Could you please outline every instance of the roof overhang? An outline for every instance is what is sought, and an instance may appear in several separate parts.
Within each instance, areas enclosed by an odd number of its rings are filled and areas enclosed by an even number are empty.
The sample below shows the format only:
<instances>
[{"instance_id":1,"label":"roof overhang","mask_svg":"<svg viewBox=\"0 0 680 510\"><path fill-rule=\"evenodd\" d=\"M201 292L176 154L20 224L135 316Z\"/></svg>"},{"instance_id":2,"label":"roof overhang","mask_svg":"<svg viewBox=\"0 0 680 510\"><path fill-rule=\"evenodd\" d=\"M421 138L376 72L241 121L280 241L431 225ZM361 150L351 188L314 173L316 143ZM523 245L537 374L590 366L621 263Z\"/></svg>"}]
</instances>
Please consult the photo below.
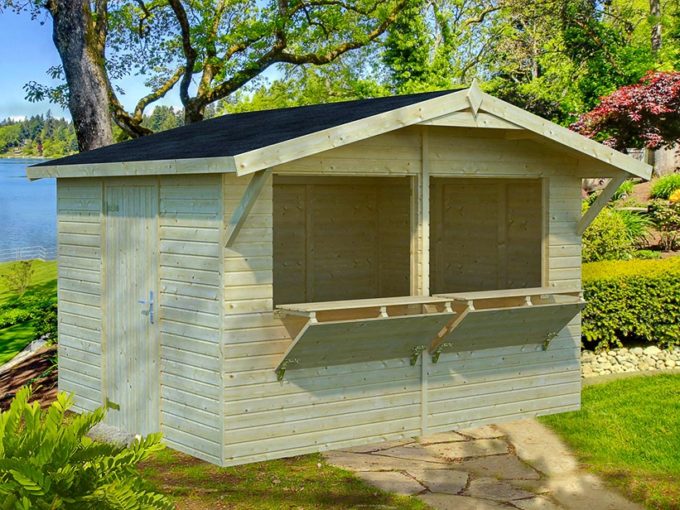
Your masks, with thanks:
<instances>
[{"instance_id":1,"label":"roof overhang","mask_svg":"<svg viewBox=\"0 0 680 510\"><path fill-rule=\"evenodd\" d=\"M589 159L594 160L611 170L623 171L633 176L650 179L652 167L640 161L485 93L474 82L470 88L454 92L333 127L233 156L210 158L123 162L75 165L48 165L27 168L27 174L30 179L49 177L94 177L210 173L235 173L240 176L249 174L412 125L434 125L525 130L547 140L554 142Z\"/></svg>"}]
</instances>

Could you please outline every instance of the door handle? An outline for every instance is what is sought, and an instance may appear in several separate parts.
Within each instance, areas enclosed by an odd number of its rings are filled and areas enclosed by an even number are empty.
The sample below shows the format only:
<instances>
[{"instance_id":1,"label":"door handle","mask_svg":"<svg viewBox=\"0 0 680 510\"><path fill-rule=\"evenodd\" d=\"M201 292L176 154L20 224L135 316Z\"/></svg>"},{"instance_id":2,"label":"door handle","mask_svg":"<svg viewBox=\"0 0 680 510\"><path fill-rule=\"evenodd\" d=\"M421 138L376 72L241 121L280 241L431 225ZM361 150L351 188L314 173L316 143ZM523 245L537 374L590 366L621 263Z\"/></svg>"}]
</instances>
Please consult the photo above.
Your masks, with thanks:
<instances>
[{"instance_id":1,"label":"door handle","mask_svg":"<svg viewBox=\"0 0 680 510\"><path fill-rule=\"evenodd\" d=\"M149 297L148 301L142 300L138 300L139 303L144 305L148 305L147 316L148 314L149 318L150 324L154 324L154 295L153 291L149 291Z\"/></svg>"}]
</instances>

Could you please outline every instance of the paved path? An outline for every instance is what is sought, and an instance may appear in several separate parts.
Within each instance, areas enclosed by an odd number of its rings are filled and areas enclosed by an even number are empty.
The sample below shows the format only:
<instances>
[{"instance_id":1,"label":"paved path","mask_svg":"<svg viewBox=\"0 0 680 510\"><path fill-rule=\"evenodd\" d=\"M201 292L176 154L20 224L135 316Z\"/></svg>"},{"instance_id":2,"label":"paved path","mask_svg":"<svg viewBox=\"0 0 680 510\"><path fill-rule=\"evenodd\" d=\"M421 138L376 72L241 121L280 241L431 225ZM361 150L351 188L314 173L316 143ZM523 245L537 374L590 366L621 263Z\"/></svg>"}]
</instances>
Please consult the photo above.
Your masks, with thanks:
<instances>
[{"instance_id":1,"label":"paved path","mask_svg":"<svg viewBox=\"0 0 680 510\"><path fill-rule=\"evenodd\" d=\"M522 420L499 426L491 426L434 435L416 440L396 441L326 453L326 457L329 463L355 472L360 478L385 491L408 495L415 495L437 510L488 510L514 508L522 510L643 510L640 506L607 489L598 478L581 470L575 458L554 433L534 420Z\"/></svg>"}]
</instances>

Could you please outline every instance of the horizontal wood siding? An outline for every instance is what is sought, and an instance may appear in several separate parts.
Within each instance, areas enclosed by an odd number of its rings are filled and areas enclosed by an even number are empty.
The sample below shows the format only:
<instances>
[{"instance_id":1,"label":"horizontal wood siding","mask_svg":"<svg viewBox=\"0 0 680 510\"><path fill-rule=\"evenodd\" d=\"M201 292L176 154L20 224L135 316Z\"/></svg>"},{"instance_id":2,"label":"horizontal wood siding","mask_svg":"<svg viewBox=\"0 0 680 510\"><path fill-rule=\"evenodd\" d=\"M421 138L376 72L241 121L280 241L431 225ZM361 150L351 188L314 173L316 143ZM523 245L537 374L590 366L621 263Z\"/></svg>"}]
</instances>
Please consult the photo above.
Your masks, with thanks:
<instances>
[{"instance_id":1,"label":"horizontal wood siding","mask_svg":"<svg viewBox=\"0 0 680 510\"><path fill-rule=\"evenodd\" d=\"M225 250L224 382L224 465L257 461L417 434L420 424L420 368L410 366L408 359L292 370L287 371L283 380L278 382L274 369L291 340L281 321L272 314L272 297L273 240L271 226L273 193L270 181L261 194L233 245ZM225 217L229 219L232 207L237 204L248 183L248 179L225 175Z\"/></svg>"},{"instance_id":2,"label":"horizontal wood siding","mask_svg":"<svg viewBox=\"0 0 680 510\"><path fill-rule=\"evenodd\" d=\"M217 464L221 463L222 426L221 421L221 366L220 359L222 284L222 240L223 236L221 194L221 177L217 175L161 178L159 232L160 243L159 294L159 310L161 341L161 427L166 443L173 448Z\"/></svg>"},{"instance_id":3,"label":"horizontal wood siding","mask_svg":"<svg viewBox=\"0 0 680 510\"><path fill-rule=\"evenodd\" d=\"M93 410L102 405L102 323L101 300L102 285L101 238L102 182L98 179L57 179L58 276L59 320L59 390L75 394L75 410L80 412Z\"/></svg>"},{"instance_id":4,"label":"horizontal wood siding","mask_svg":"<svg viewBox=\"0 0 680 510\"><path fill-rule=\"evenodd\" d=\"M517 346L458 353L443 353L438 363L428 366L428 432L436 432L547 414L579 409L581 384L580 373L580 316L578 316L551 342L547 351L536 345ZM553 175L544 181L546 206L544 240L546 255L544 282L551 286L570 288L580 286L580 238L575 230L580 216L580 178L569 175L569 168L563 168L565 175L560 175L557 167L548 172ZM521 201L512 201L515 208L523 208ZM489 333L489 341L501 331Z\"/></svg>"}]
</instances>

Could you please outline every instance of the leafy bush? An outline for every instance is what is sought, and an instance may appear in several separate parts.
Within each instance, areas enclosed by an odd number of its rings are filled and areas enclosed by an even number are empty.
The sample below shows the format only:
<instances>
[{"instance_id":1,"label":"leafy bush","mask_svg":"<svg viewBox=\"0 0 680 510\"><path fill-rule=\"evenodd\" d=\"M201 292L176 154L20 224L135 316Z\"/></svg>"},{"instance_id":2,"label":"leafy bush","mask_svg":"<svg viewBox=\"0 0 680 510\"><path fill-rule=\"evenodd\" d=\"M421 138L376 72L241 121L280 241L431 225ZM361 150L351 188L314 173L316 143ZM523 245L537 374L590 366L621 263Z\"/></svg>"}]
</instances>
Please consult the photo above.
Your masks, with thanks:
<instances>
[{"instance_id":1,"label":"leafy bush","mask_svg":"<svg viewBox=\"0 0 680 510\"><path fill-rule=\"evenodd\" d=\"M680 188L680 174L669 174L658 179L653 182L651 187L650 194L652 198L665 199L669 199L672 193Z\"/></svg>"},{"instance_id":2,"label":"leafy bush","mask_svg":"<svg viewBox=\"0 0 680 510\"><path fill-rule=\"evenodd\" d=\"M668 199L670 203L675 204L680 203L680 189L677 189L670 194L669 199Z\"/></svg>"},{"instance_id":3,"label":"leafy bush","mask_svg":"<svg viewBox=\"0 0 680 510\"><path fill-rule=\"evenodd\" d=\"M35 271L32 260L23 260L15 262L11 265L7 273L2 276L9 291L20 296L24 294L30 285L32 276Z\"/></svg>"},{"instance_id":4,"label":"leafy bush","mask_svg":"<svg viewBox=\"0 0 680 510\"><path fill-rule=\"evenodd\" d=\"M52 341L57 340L57 298L52 292L42 292L36 294L26 295L10 300L6 305L0 308L0 328L4 328L17 324L33 321L37 336L41 337L47 334Z\"/></svg>"},{"instance_id":5,"label":"leafy bush","mask_svg":"<svg viewBox=\"0 0 680 510\"><path fill-rule=\"evenodd\" d=\"M672 250L676 248L680 239L680 203L673 203L662 200L653 200L649 206L649 212L653 222L660 236L660 241L661 245L664 250Z\"/></svg>"},{"instance_id":6,"label":"leafy bush","mask_svg":"<svg viewBox=\"0 0 680 510\"><path fill-rule=\"evenodd\" d=\"M637 246L645 246L647 243L647 238L653 223L649 216L628 210L616 209L613 212L621 217L624 223L628 237L633 244Z\"/></svg>"},{"instance_id":7,"label":"leafy bush","mask_svg":"<svg viewBox=\"0 0 680 510\"><path fill-rule=\"evenodd\" d=\"M634 251L633 256L634 259L643 260L655 260L661 258L661 253L657 251L645 249Z\"/></svg>"},{"instance_id":8,"label":"leafy bush","mask_svg":"<svg viewBox=\"0 0 680 510\"><path fill-rule=\"evenodd\" d=\"M584 262L589 262L605 260L612 260L631 259L633 250L633 244L625 221L618 212L610 208L604 208L591 224L585 231L583 237L582 257Z\"/></svg>"},{"instance_id":9,"label":"leafy bush","mask_svg":"<svg viewBox=\"0 0 680 510\"><path fill-rule=\"evenodd\" d=\"M620 346L622 340L639 339L664 346L676 345L680 344L680 256L661 260L610 261L583 264L583 290L587 304L582 314L583 322L582 334L586 342L594 343L597 349Z\"/></svg>"},{"instance_id":10,"label":"leafy bush","mask_svg":"<svg viewBox=\"0 0 680 510\"><path fill-rule=\"evenodd\" d=\"M29 311L25 309L17 308L10 308L6 310L0 310L0 328L4 328L28 321L32 317Z\"/></svg>"},{"instance_id":11,"label":"leafy bush","mask_svg":"<svg viewBox=\"0 0 680 510\"><path fill-rule=\"evenodd\" d=\"M104 412L101 408L91 413L66 417L65 413L73 405L73 397L60 392L48 410L41 410L38 402L28 403L32 392L25 386L17 394L8 411L0 413L0 509L71 509L96 508L104 510L115 509L170 509L174 507L166 497L148 490L136 469L137 464L161 448L159 434L153 434L144 439L138 439L128 447L95 442L84 435L104 418Z\"/></svg>"}]
</instances>

